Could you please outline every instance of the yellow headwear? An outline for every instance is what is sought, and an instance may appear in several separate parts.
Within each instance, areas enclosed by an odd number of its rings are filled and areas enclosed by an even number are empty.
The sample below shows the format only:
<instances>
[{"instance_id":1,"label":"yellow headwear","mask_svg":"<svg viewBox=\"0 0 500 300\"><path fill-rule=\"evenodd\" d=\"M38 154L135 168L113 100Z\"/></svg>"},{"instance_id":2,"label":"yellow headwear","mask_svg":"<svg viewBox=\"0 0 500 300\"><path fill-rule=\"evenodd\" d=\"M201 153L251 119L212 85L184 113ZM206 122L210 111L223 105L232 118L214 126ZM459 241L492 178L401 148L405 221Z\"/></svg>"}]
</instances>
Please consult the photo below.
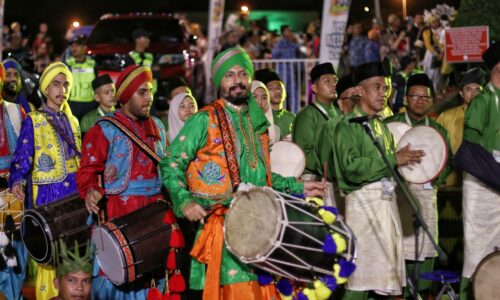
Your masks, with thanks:
<instances>
[{"instance_id":1,"label":"yellow headwear","mask_svg":"<svg viewBox=\"0 0 500 300\"><path fill-rule=\"evenodd\" d=\"M40 78L40 92L44 95L47 88L54 78L59 74L64 74L69 83L68 94L69 94L73 85L73 76L71 72L68 67L64 64L60 62L54 62L47 66L42 74ZM67 100L63 105L62 111L64 111L68 116L72 115L71 111L67 102Z\"/></svg>"},{"instance_id":2,"label":"yellow headwear","mask_svg":"<svg viewBox=\"0 0 500 300\"><path fill-rule=\"evenodd\" d=\"M40 91L44 94L47 88L50 83L59 73L65 74L69 83L69 88L70 90L73 84L73 76L71 72L68 67L64 64L60 62L54 62L46 67L40 79Z\"/></svg>"}]
</instances>

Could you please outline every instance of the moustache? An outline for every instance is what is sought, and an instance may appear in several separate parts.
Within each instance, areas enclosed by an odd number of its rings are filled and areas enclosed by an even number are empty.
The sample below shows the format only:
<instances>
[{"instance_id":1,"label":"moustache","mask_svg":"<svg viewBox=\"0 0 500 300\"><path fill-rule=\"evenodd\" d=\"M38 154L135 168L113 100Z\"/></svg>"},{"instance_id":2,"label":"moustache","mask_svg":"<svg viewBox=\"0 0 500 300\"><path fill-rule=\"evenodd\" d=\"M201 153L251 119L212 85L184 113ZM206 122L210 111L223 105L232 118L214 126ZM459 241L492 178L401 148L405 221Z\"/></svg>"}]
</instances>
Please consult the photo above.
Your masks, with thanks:
<instances>
[{"instance_id":1,"label":"moustache","mask_svg":"<svg viewBox=\"0 0 500 300\"><path fill-rule=\"evenodd\" d=\"M230 92L233 91L238 88L242 90L246 90L247 88L244 84L240 83L241 84L237 84L231 87L230 88L229 90Z\"/></svg>"},{"instance_id":2,"label":"moustache","mask_svg":"<svg viewBox=\"0 0 500 300\"><path fill-rule=\"evenodd\" d=\"M9 87L7 88L13 89L17 88L17 82L13 81L4 81L4 87Z\"/></svg>"}]
</instances>

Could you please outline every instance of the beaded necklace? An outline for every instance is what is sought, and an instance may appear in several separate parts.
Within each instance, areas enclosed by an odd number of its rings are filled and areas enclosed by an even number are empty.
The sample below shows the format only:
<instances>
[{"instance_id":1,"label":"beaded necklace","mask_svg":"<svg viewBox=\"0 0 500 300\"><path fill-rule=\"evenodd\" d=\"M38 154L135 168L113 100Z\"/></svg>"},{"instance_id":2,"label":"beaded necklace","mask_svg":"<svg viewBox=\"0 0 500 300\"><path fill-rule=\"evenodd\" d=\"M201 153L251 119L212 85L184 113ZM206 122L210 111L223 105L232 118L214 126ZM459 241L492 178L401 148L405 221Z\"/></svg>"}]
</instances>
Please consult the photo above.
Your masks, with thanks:
<instances>
[{"instance_id":1,"label":"beaded necklace","mask_svg":"<svg viewBox=\"0 0 500 300\"><path fill-rule=\"evenodd\" d=\"M258 158L256 150L255 138L253 133L251 129L252 128L249 113L244 116L241 113L241 111L236 111L238 115L238 121L239 119L238 125L242 133L244 146L246 150L246 160L252 170L256 170L258 162ZM249 132L245 129L244 122L245 118Z\"/></svg>"}]
</instances>

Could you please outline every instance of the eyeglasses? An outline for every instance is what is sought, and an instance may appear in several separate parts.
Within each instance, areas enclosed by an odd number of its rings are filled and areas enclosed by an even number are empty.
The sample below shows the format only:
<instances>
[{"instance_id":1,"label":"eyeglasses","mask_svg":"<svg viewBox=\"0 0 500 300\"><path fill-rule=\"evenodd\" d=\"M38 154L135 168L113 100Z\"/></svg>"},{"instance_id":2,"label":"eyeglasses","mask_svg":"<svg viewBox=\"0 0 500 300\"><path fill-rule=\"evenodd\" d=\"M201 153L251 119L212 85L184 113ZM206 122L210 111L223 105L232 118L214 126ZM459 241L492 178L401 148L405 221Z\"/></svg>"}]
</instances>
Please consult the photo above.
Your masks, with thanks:
<instances>
[{"instance_id":1,"label":"eyeglasses","mask_svg":"<svg viewBox=\"0 0 500 300\"><path fill-rule=\"evenodd\" d=\"M419 99L425 102L428 102L433 98L427 95L420 95L412 94L414 95L410 95L406 96L412 101L416 101L415 102L419 100Z\"/></svg>"}]
</instances>

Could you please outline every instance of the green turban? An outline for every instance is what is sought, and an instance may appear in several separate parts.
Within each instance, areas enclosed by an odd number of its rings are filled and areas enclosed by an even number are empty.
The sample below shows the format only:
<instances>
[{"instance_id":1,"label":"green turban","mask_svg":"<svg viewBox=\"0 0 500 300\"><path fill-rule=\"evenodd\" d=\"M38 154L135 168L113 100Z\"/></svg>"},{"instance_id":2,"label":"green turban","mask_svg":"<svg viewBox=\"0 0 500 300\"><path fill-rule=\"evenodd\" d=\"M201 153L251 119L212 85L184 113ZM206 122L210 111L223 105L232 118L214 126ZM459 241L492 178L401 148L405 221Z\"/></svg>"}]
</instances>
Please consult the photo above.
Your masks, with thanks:
<instances>
[{"instance_id":1,"label":"green turban","mask_svg":"<svg viewBox=\"0 0 500 300\"><path fill-rule=\"evenodd\" d=\"M220 88L220 84L225 73L231 68L236 65L241 66L249 75L250 79L253 79L254 71L253 64L249 56L245 50L239 47L233 47L235 48L230 48L222 52L216 56L212 63L212 77L214 86L217 90Z\"/></svg>"}]
</instances>

